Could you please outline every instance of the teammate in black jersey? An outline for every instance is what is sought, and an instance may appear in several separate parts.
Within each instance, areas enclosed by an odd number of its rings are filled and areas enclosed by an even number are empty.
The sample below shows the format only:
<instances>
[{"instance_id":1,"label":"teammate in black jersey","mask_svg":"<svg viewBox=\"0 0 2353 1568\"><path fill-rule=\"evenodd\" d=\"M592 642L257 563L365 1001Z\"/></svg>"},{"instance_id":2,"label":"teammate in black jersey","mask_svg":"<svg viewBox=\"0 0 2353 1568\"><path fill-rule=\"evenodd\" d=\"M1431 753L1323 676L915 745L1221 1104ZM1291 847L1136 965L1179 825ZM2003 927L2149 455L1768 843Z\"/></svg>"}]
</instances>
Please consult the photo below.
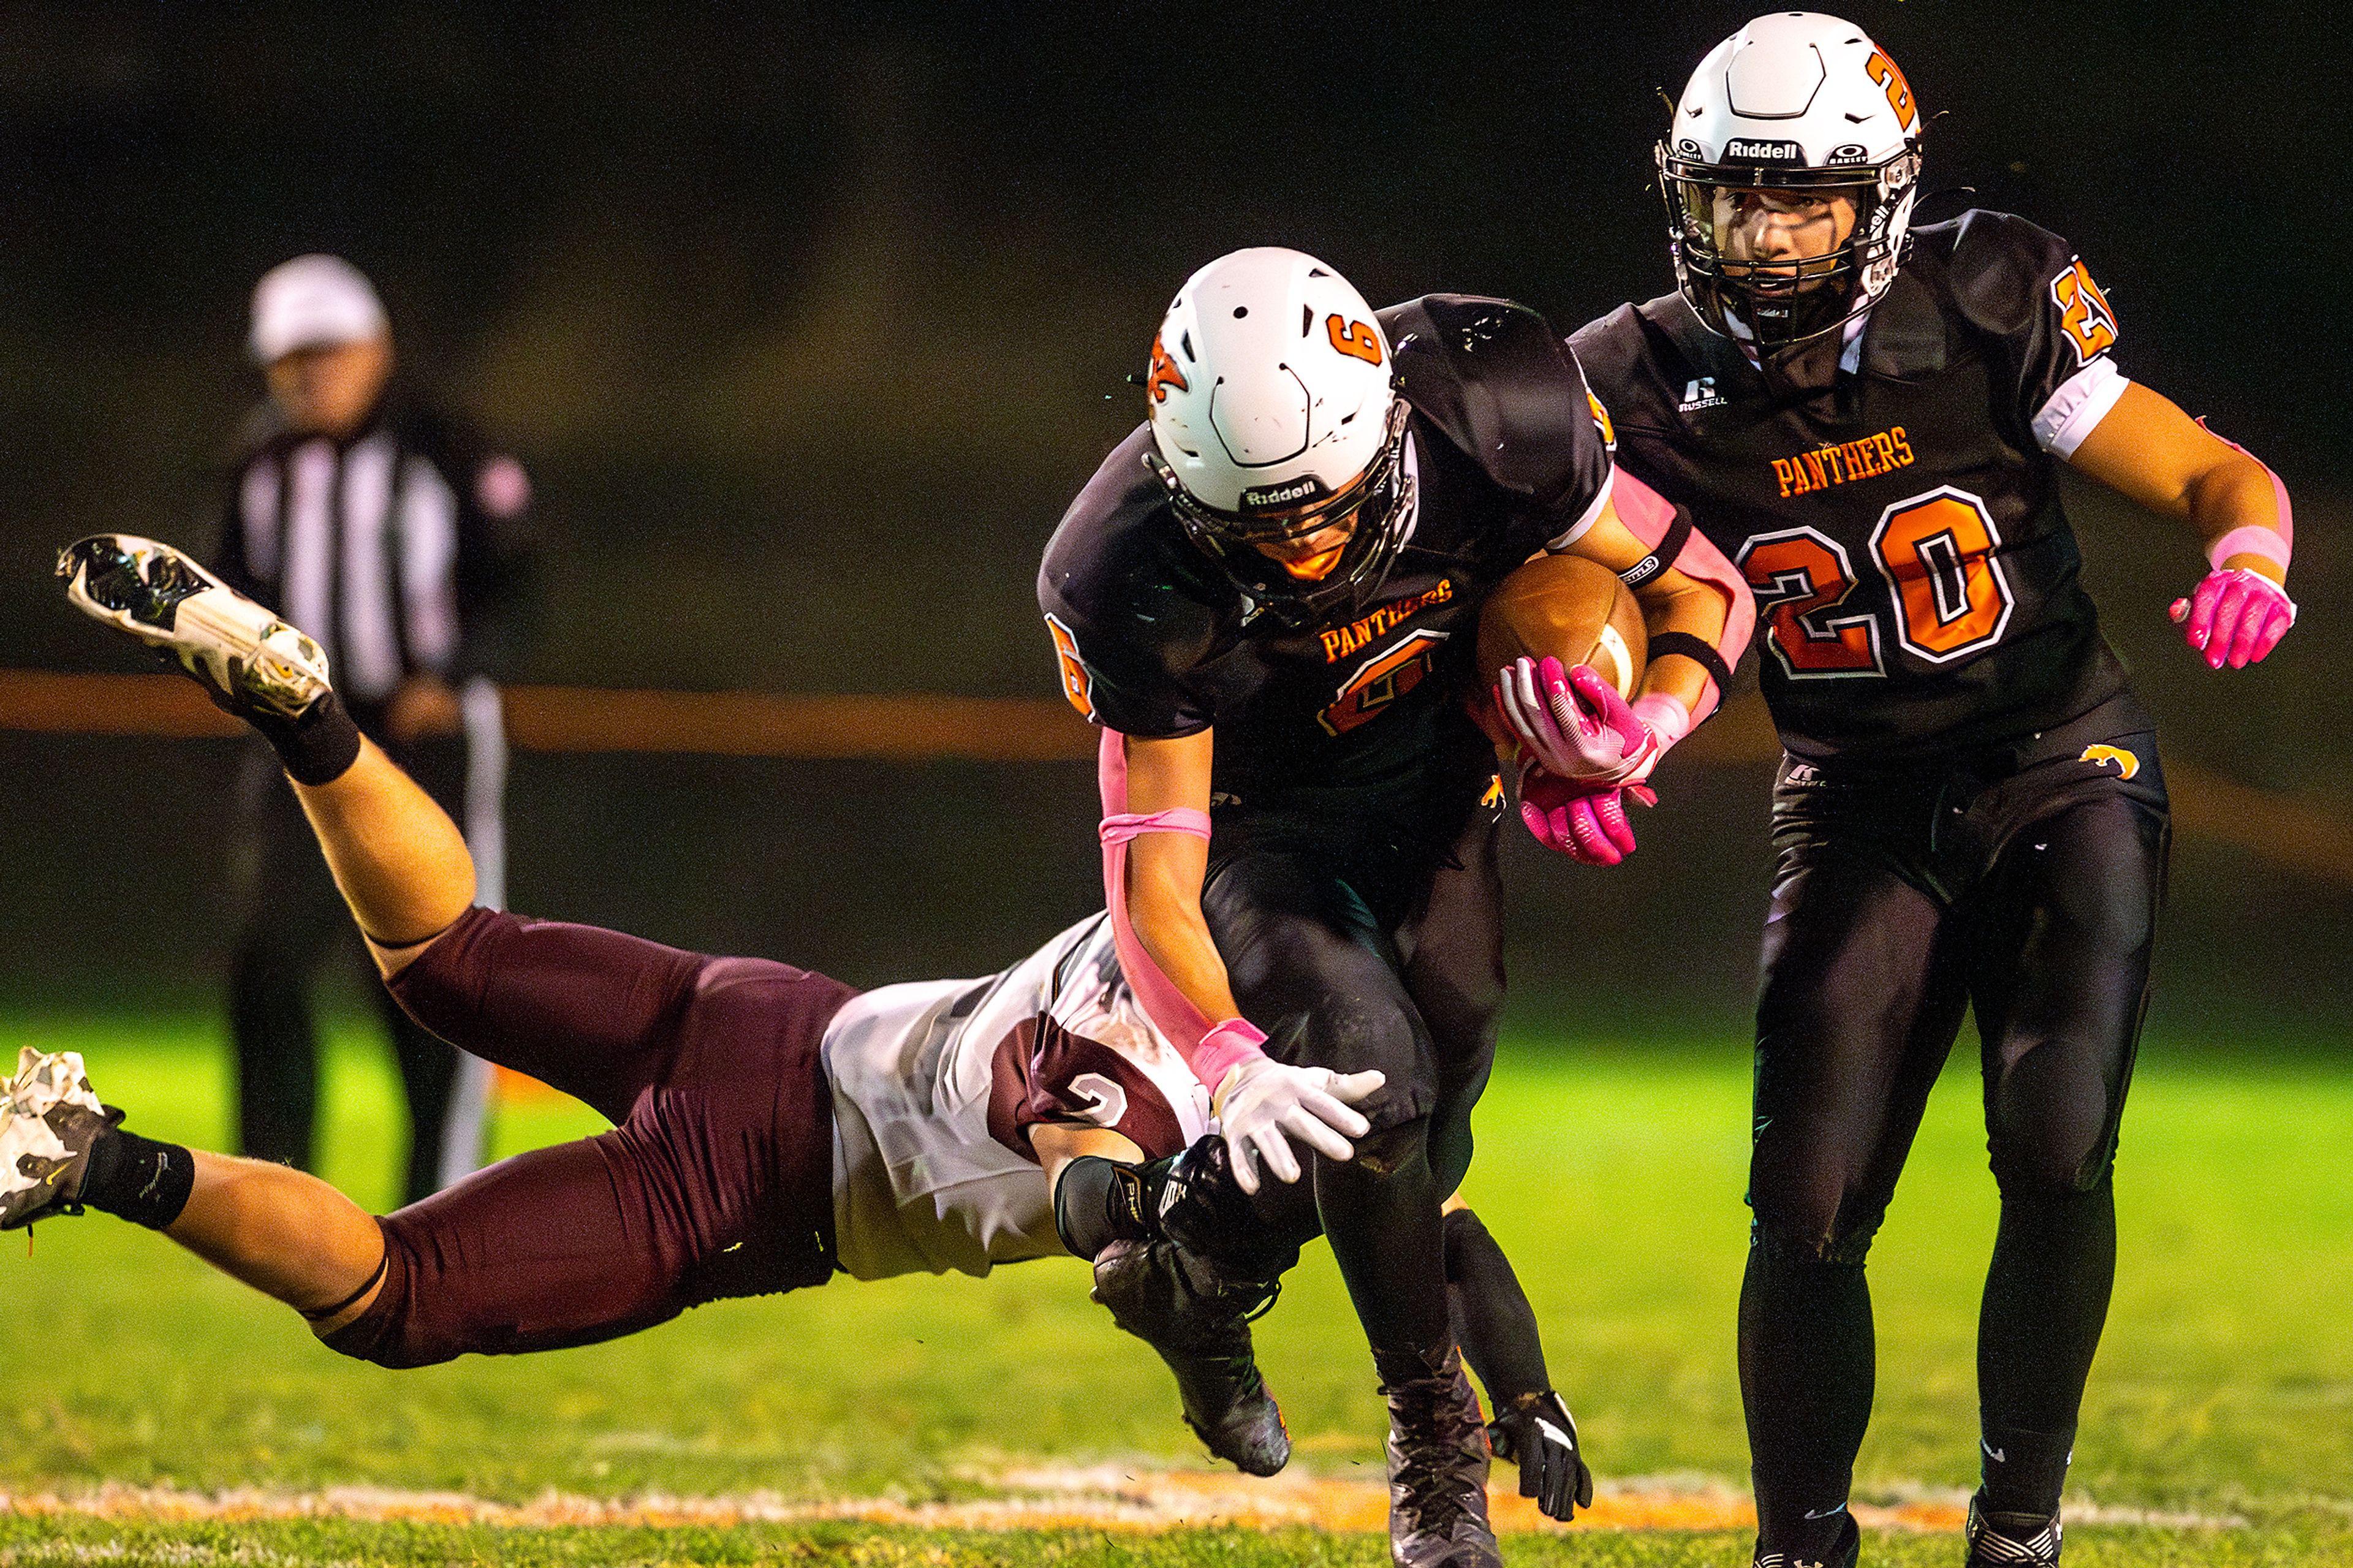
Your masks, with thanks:
<instances>
[{"instance_id":1,"label":"teammate in black jersey","mask_svg":"<svg viewBox=\"0 0 2353 1568\"><path fill-rule=\"evenodd\" d=\"M1535 314L1501 301L1436 295L1377 314L1332 270L1294 251L1256 248L1216 261L1185 283L1162 326L1146 378L1149 423L1112 452L1048 544L1039 590L1071 701L1103 728L1107 892L1131 984L1214 1096L1229 1143L1255 1148L1284 1183L1302 1174L1283 1130L1313 1148L1311 1195L1367 1332L1391 1409L1392 1551L1408 1564L1495 1562L1484 1515L1485 1447L1448 1326L1439 1206L1470 1161L1469 1110L1487 1077L1502 984L1494 833L1503 802L1494 751L1465 708L1493 675L1473 668L1478 609L1495 583L1537 551L1577 550L1637 583L1651 620L1652 658L1638 700L1660 746L1715 704L1725 665L1716 643L1746 595L1719 555L1638 484L1613 475L1605 419L1560 341ZM1524 816L1562 847L1614 859L1623 779L1565 780L1535 767L1522 773ZM1376 1080L1350 1161L1345 1108L1318 1103L1336 1074L1352 1094Z\"/></svg>"},{"instance_id":2,"label":"teammate in black jersey","mask_svg":"<svg viewBox=\"0 0 2353 1568\"><path fill-rule=\"evenodd\" d=\"M1862 1262L1964 1008L1973 1004L1983 1044L1984 1108L2002 1213L1979 1322L1983 1482L1968 1525L1973 1563L2055 1562L2061 1489L2114 1274L2112 1161L2143 1007L2169 827L2152 724L2099 632L2057 486L2060 461L2196 530L2214 570L2173 613L2214 668L2261 659L2289 626L2287 496L2266 468L2115 368L2117 320L2066 243L2017 217L1983 210L1906 233L1919 165L1920 113L1902 72L1852 24L1816 14L1760 16L1706 57L1658 150L1681 290L1588 324L1571 342L1617 424L1620 462L1683 508L1744 571L1767 627L1762 684L1787 752L1775 795L1776 866L1757 1023L1751 1248L1740 1309L1740 1363L1758 1499L1760 1563L1852 1560L1856 1532L1843 1508L1873 1395L1873 1327Z\"/></svg>"}]
</instances>

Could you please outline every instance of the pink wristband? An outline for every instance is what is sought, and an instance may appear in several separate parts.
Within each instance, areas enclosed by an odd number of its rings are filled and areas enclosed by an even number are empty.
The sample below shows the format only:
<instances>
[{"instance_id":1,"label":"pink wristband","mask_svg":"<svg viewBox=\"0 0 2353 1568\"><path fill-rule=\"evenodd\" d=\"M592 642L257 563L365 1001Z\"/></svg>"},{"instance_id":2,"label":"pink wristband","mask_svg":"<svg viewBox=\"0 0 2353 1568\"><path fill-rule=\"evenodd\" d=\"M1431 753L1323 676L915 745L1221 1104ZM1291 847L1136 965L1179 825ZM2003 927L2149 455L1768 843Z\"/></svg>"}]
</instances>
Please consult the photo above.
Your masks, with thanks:
<instances>
[{"instance_id":1,"label":"pink wristband","mask_svg":"<svg viewBox=\"0 0 2353 1568\"><path fill-rule=\"evenodd\" d=\"M1232 1068L1251 1058L1263 1056L1264 1033L1246 1020L1238 1017L1219 1023L1204 1034L1191 1064L1197 1078L1214 1093Z\"/></svg>"},{"instance_id":2,"label":"pink wristband","mask_svg":"<svg viewBox=\"0 0 2353 1568\"><path fill-rule=\"evenodd\" d=\"M1639 697L1630 705L1632 712L1644 722L1657 739L1662 752L1670 748L1688 733L1693 722L1690 711L1681 700L1669 694L1660 692Z\"/></svg>"},{"instance_id":3,"label":"pink wristband","mask_svg":"<svg viewBox=\"0 0 2353 1568\"><path fill-rule=\"evenodd\" d=\"M2223 570L2225 562L2237 555L2253 555L2272 562L2284 573L2289 564L2291 552L2289 542L2274 530L2261 525L2248 525L2232 530L2212 542L2207 552L2210 564L2216 570Z\"/></svg>"}]
</instances>

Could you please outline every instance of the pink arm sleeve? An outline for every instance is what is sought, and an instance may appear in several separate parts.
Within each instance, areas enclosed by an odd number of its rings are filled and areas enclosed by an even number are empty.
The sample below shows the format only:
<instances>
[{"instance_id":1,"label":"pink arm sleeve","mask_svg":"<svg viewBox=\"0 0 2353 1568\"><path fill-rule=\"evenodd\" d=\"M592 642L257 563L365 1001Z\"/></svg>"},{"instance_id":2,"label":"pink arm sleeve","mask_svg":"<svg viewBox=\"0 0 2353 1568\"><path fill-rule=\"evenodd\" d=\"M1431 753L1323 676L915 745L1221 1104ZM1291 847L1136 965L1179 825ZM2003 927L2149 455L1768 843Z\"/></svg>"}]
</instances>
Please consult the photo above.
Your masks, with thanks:
<instances>
[{"instance_id":1,"label":"pink arm sleeve","mask_svg":"<svg viewBox=\"0 0 2353 1568\"><path fill-rule=\"evenodd\" d=\"M1727 669L1736 668L1754 631L1756 614L1754 598L1745 578L1697 528L1692 529L1676 559L1668 564L1686 576L1717 590L1726 600L1725 621L1714 645ZM1657 549L1672 528L1675 515L1673 505L1620 466L1615 473L1612 499L1619 518L1646 548ZM1695 725L1720 703L1723 694L1711 676L1689 721Z\"/></svg>"},{"instance_id":2,"label":"pink arm sleeve","mask_svg":"<svg viewBox=\"0 0 2353 1568\"><path fill-rule=\"evenodd\" d=\"M1104 816L1099 831L1103 851L1105 898L1122 969L1145 1014L1181 1056L1199 1081L1214 1089L1235 1065L1261 1053L1264 1034L1240 1017L1213 1024L1160 967L1134 930L1127 906L1128 842L1144 832L1179 832L1207 839L1211 833L1208 814L1189 807L1146 814L1130 813L1124 734L1103 729L1099 750L1099 781Z\"/></svg>"}]
</instances>

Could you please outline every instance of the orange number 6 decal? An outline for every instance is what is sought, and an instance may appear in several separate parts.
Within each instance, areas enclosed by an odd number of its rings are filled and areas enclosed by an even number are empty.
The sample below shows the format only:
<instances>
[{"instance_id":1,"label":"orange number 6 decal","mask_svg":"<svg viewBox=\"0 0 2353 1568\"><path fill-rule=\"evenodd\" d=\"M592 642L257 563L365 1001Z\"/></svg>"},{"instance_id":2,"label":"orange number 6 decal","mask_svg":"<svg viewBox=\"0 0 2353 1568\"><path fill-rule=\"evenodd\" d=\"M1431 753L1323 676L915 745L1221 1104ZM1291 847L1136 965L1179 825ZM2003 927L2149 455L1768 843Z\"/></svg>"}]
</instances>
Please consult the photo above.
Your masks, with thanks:
<instances>
[{"instance_id":1,"label":"orange number 6 decal","mask_svg":"<svg viewBox=\"0 0 2353 1568\"><path fill-rule=\"evenodd\" d=\"M1327 317L1327 331L1333 347L1339 352L1375 365L1382 363L1383 351L1378 335L1367 322L1348 322L1337 313Z\"/></svg>"},{"instance_id":2,"label":"orange number 6 decal","mask_svg":"<svg viewBox=\"0 0 2353 1568\"><path fill-rule=\"evenodd\" d=\"M1867 612L1838 616L1829 615L1845 602L1856 584L1845 552L1835 542L1808 526L1750 538L1737 561L1767 622L1772 649L1792 679L1883 675L1876 618Z\"/></svg>"},{"instance_id":3,"label":"orange number 6 decal","mask_svg":"<svg viewBox=\"0 0 2353 1568\"><path fill-rule=\"evenodd\" d=\"M1092 699L1092 679L1082 659L1074 636L1057 617L1050 614L1044 617L1055 647L1063 693L1073 708L1092 722L1096 717Z\"/></svg>"},{"instance_id":4,"label":"orange number 6 decal","mask_svg":"<svg viewBox=\"0 0 2353 1568\"><path fill-rule=\"evenodd\" d=\"M1931 663L1947 663L1989 647L2003 634L2014 600L1995 552L2000 537L1979 498L1948 487L1888 507L1873 535L1873 552L1896 601L1899 637L1906 650Z\"/></svg>"},{"instance_id":5,"label":"orange number 6 decal","mask_svg":"<svg viewBox=\"0 0 2353 1568\"><path fill-rule=\"evenodd\" d=\"M1907 81L1898 68L1883 53L1875 51L1865 61L1865 71L1870 79L1883 86L1888 102L1901 128L1908 132L1915 128L1915 106Z\"/></svg>"}]
</instances>

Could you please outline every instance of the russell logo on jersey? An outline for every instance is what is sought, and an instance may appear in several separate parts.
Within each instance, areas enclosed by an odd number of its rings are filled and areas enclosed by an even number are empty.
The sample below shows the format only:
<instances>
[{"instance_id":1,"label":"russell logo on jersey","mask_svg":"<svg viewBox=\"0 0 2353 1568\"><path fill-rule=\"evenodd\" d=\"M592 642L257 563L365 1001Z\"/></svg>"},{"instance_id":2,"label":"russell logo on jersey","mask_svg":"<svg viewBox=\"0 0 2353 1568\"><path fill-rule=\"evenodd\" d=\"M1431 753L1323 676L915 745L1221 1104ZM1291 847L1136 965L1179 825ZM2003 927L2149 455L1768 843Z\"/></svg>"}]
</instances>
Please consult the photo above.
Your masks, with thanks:
<instances>
[{"instance_id":1,"label":"russell logo on jersey","mask_svg":"<svg viewBox=\"0 0 2353 1568\"><path fill-rule=\"evenodd\" d=\"M1690 379L1676 407L1679 413L1689 413L1698 409L1725 405L1728 400L1719 394L1713 375Z\"/></svg>"}]
</instances>

